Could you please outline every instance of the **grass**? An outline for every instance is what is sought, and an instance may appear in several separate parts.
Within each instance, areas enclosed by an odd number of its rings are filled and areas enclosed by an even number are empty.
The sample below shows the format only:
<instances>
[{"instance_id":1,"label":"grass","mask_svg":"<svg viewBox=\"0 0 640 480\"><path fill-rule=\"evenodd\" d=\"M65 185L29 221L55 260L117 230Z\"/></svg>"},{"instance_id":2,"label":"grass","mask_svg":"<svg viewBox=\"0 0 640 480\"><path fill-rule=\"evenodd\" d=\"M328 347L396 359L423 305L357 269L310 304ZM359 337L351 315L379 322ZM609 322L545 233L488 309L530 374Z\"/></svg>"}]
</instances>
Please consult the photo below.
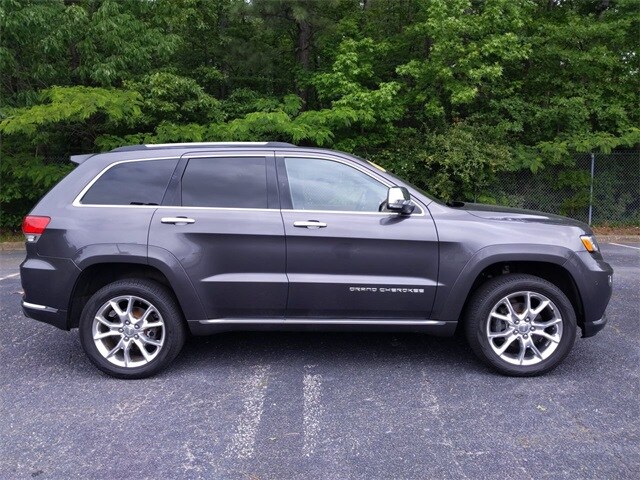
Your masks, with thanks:
<instances>
[{"instance_id":1,"label":"grass","mask_svg":"<svg viewBox=\"0 0 640 480\"><path fill-rule=\"evenodd\" d=\"M22 233L9 231L0 231L0 243L9 242L24 242L24 236Z\"/></svg>"}]
</instances>

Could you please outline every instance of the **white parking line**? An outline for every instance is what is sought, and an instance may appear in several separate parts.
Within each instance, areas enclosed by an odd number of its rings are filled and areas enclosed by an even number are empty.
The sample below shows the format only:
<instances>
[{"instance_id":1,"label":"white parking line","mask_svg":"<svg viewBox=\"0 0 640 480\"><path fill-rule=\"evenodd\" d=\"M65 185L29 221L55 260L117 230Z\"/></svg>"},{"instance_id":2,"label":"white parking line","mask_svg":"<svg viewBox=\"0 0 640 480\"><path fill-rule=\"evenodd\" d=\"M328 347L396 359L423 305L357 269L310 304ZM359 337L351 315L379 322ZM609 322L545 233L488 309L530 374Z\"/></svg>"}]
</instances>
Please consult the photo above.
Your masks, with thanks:
<instances>
[{"instance_id":1,"label":"white parking line","mask_svg":"<svg viewBox=\"0 0 640 480\"><path fill-rule=\"evenodd\" d=\"M231 442L226 451L226 456L234 456L238 458L252 458L254 451L254 446L257 432L263 412L264 400L267 388L270 367L258 365L254 368L254 373L243 387L244 406L243 411L238 420L236 431L232 438Z\"/></svg>"},{"instance_id":2,"label":"white parking line","mask_svg":"<svg viewBox=\"0 0 640 480\"><path fill-rule=\"evenodd\" d=\"M12 274L2 277L0 277L0 281L11 278L15 277L20 275L20 273L14 273L16 274Z\"/></svg>"},{"instance_id":3,"label":"white parking line","mask_svg":"<svg viewBox=\"0 0 640 480\"><path fill-rule=\"evenodd\" d=\"M317 445L318 434L320 430L320 418L322 414L322 405L320 401L322 381L322 376L318 374L305 374L303 380L303 390L304 396L303 417L304 435L303 454L308 457L314 453Z\"/></svg>"},{"instance_id":4,"label":"white parking line","mask_svg":"<svg viewBox=\"0 0 640 480\"><path fill-rule=\"evenodd\" d=\"M627 245L610 242L609 243L609 244L619 246L633 249L638 250L640 250L640 248L639 247L635 247Z\"/></svg>"}]
</instances>

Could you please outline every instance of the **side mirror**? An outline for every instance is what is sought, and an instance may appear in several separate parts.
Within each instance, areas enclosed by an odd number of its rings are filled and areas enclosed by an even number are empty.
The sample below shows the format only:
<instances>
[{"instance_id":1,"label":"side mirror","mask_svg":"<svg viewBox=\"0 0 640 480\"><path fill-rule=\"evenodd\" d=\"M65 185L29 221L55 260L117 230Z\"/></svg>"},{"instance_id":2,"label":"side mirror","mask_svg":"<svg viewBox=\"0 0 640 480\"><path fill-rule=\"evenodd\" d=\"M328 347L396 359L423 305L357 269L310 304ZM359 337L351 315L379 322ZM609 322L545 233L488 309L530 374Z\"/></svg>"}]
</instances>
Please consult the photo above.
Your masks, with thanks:
<instances>
[{"instance_id":1,"label":"side mirror","mask_svg":"<svg viewBox=\"0 0 640 480\"><path fill-rule=\"evenodd\" d=\"M399 187L395 186L388 189L387 200L387 204L386 206L388 210L407 215L413 212L415 205L411 201L410 195L408 191L405 187Z\"/></svg>"}]
</instances>

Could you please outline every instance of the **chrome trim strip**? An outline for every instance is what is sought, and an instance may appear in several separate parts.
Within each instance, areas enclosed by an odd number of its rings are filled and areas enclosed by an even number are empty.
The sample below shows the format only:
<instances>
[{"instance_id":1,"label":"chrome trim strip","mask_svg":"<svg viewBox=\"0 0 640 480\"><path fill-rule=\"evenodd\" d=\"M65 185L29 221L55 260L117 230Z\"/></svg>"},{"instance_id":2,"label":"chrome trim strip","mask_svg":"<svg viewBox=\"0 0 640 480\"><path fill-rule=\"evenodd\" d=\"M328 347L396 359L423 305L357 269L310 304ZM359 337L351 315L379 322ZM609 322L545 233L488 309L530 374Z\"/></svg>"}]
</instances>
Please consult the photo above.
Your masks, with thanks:
<instances>
[{"instance_id":1,"label":"chrome trim strip","mask_svg":"<svg viewBox=\"0 0 640 480\"><path fill-rule=\"evenodd\" d=\"M271 209L255 208L240 208L218 207L207 207L185 206L148 205L89 205L79 204L72 206L83 208L120 208L159 209L197 210L242 211L251 211L274 212L278 213L281 211L276 208Z\"/></svg>"},{"instance_id":2,"label":"chrome trim strip","mask_svg":"<svg viewBox=\"0 0 640 480\"><path fill-rule=\"evenodd\" d=\"M393 212L373 212L351 211L318 210L303 210L285 209L281 209L282 213L315 214L339 214L362 215L392 216L399 216L400 214ZM405 217L418 216L425 216L424 213L415 213L410 214Z\"/></svg>"},{"instance_id":3,"label":"chrome trim strip","mask_svg":"<svg viewBox=\"0 0 640 480\"><path fill-rule=\"evenodd\" d=\"M222 318L218 319L201 320L197 322L204 325L211 325L222 324L227 325L232 324L245 325L255 324L292 325L299 324L322 325L387 325L391 326L395 325L408 326L444 326L447 322L443 321L429 320L388 320L340 319L302 319L298 318L284 319L228 319Z\"/></svg>"},{"instance_id":4,"label":"chrome trim strip","mask_svg":"<svg viewBox=\"0 0 640 480\"><path fill-rule=\"evenodd\" d=\"M50 308L48 307L43 305L35 304L23 301L22 302L22 306L25 308L27 308L39 310L46 310Z\"/></svg>"}]
</instances>

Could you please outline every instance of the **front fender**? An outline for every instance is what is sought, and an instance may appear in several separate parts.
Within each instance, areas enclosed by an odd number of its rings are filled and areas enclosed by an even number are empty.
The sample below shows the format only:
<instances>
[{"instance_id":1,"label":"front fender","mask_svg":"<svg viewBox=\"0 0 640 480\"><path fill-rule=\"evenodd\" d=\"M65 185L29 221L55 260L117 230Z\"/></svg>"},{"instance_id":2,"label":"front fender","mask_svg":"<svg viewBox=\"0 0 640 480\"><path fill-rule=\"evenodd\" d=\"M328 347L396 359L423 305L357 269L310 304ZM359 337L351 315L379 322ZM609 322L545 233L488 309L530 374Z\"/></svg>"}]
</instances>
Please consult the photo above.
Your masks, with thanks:
<instances>
[{"instance_id":1,"label":"front fender","mask_svg":"<svg viewBox=\"0 0 640 480\"><path fill-rule=\"evenodd\" d=\"M479 250L470 258L459 272L447 272L446 265L442 265L440 269L442 273L435 299L432 319L444 321L458 321L467 298L475 281L484 269L496 263L523 261L552 263L562 267L573 254L570 249L558 246L534 244L503 244L487 246Z\"/></svg>"}]
</instances>

